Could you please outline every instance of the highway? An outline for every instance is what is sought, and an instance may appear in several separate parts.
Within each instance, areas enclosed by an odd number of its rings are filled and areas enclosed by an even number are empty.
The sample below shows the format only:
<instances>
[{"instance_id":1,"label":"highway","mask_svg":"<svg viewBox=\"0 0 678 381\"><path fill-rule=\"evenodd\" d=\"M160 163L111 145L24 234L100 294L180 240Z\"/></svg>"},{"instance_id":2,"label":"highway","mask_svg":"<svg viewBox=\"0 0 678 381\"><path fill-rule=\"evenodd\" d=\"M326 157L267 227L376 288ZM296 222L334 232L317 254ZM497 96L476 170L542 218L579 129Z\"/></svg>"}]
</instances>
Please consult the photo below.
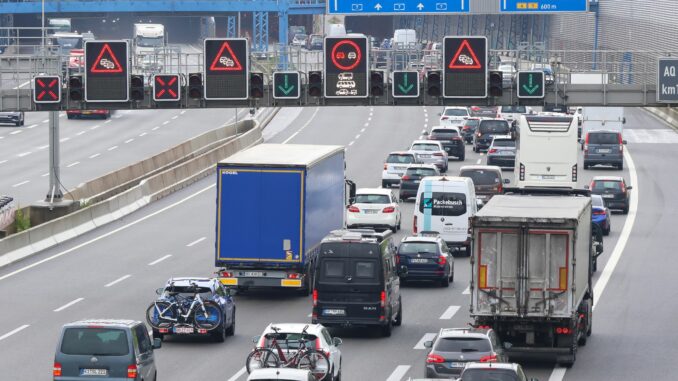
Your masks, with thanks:
<instances>
[{"instance_id":1,"label":"highway","mask_svg":"<svg viewBox=\"0 0 678 381\"><path fill-rule=\"evenodd\" d=\"M122 219L23 261L0 269L0 304L12 313L0 314L0 368L7 379L26 380L49 379L57 337L62 324L83 318L130 318L143 320L146 307L156 297L154 290L172 276L203 276L213 274L214 202L215 198L214 177L209 177ZM595 175L622 175L628 180L638 178L632 191L638 199L628 216L615 214L594 281L598 282L593 334L586 347L580 349L575 366L566 371L551 364L525 364L528 376L543 380L612 380L639 377L655 380L666 379L665 367L655 367L655 362L676 357L671 333L666 334L673 322L673 276L669 270L677 260L669 256L678 209L667 191L678 186L672 166L678 161L678 152L671 140L645 138L672 134L661 122L640 110L627 109L627 129L637 130L627 147L636 171L618 171L600 169L580 171L582 187ZM423 284L403 288L404 321L387 339L365 329L335 330L333 334L343 338L343 380L396 380L422 376L426 352L421 343L442 327L457 327L469 324L467 288L470 274L468 258L455 259L455 280L449 290ZM347 146L347 175L361 187L378 187L384 158L390 151L404 149L427 128L437 124L439 108L329 108L292 109L277 117L291 119L288 128L272 122L275 131L267 132L268 141L279 143L339 144ZM184 338L166 340L157 354L160 380L244 380L244 360L252 345L251 341L269 322L309 322L311 299L276 293L254 293L237 296L237 334L222 344ZM449 174L456 174L461 165L483 163L485 157L473 153L469 145L465 162L450 161ZM403 204L403 227L396 240L411 232L412 202ZM213 111L203 111L206 121Z\"/></svg>"}]
</instances>

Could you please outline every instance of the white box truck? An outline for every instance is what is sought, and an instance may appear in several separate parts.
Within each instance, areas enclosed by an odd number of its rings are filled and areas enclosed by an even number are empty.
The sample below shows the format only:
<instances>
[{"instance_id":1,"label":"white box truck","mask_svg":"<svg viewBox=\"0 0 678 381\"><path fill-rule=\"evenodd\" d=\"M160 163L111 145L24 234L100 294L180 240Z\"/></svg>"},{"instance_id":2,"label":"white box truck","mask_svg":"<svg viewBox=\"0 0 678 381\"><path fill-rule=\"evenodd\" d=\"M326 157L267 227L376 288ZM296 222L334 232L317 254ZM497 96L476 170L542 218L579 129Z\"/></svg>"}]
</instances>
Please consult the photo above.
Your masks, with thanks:
<instances>
[{"instance_id":1,"label":"white box truck","mask_svg":"<svg viewBox=\"0 0 678 381\"><path fill-rule=\"evenodd\" d=\"M588 132L602 130L618 132L623 134L623 127L626 121L623 107L583 107L581 116L582 124L581 141L583 150L583 142Z\"/></svg>"},{"instance_id":2,"label":"white box truck","mask_svg":"<svg viewBox=\"0 0 678 381\"><path fill-rule=\"evenodd\" d=\"M592 328L593 291L591 281L591 270L594 265L591 214L591 198L583 194L578 196L573 193L560 195L496 195L472 219L473 241L470 313L476 327L493 328L503 343L512 362L516 358L551 360L567 366L574 364L578 346L585 345Z\"/></svg>"}]
</instances>

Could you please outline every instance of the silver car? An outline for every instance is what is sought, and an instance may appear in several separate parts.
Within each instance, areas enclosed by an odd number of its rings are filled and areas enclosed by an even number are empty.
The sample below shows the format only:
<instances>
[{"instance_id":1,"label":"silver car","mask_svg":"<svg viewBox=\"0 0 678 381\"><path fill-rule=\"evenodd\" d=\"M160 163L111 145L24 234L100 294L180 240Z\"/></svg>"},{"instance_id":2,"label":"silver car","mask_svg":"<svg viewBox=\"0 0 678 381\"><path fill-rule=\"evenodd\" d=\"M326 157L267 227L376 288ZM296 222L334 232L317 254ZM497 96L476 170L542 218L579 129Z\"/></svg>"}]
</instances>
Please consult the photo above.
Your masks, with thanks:
<instances>
[{"instance_id":1,"label":"silver car","mask_svg":"<svg viewBox=\"0 0 678 381\"><path fill-rule=\"evenodd\" d=\"M424 164L435 164L442 172L446 172L448 168L448 155L444 149L441 142L428 140L417 140L412 143L408 151L414 152L417 162Z\"/></svg>"}]
</instances>

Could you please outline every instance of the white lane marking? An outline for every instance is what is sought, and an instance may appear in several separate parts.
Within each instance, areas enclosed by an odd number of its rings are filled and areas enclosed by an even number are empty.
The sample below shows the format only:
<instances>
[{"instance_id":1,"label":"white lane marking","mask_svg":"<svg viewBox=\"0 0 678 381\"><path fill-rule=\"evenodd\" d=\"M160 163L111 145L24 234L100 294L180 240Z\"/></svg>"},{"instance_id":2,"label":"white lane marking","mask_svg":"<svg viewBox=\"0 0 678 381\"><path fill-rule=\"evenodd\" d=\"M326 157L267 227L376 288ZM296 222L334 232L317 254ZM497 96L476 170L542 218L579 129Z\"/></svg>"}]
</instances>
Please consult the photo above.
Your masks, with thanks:
<instances>
[{"instance_id":1,"label":"white lane marking","mask_svg":"<svg viewBox=\"0 0 678 381\"><path fill-rule=\"evenodd\" d=\"M45 119L47 120L43 120L42 123L48 123L49 121L49 119Z\"/></svg>"},{"instance_id":2,"label":"white lane marking","mask_svg":"<svg viewBox=\"0 0 678 381\"><path fill-rule=\"evenodd\" d=\"M468 287L461 293L464 295L470 295L470 286L466 286Z\"/></svg>"},{"instance_id":3,"label":"white lane marking","mask_svg":"<svg viewBox=\"0 0 678 381\"><path fill-rule=\"evenodd\" d=\"M92 126L90 129L90 130L94 130L100 127L100 125L94 125L96 126Z\"/></svg>"},{"instance_id":4,"label":"white lane marking","mask_svg":"<svg viewBox=\"0 0 678 381\"><path fill-rule=\"evenodd\" d=\"M369 125L369 123L365 123L364 126L364 127L368 127Z\"/></svg>"},{"instance_id":5,"label":"white lane marking","mask_svg":"<svg viewBox=\"0 0 678 381\"><path fill-rule=\"evenodd\" d=\"M87 132L88 131L84 130L79 132L75 135L79 136Z\"/></svg>"},{"instance_id":6,"label":"white lane marking","mask_svg":"<svg viewBox=\"0 0 678 381\"><path fill-rule=\"evenodd\" d=\"M91 159L95 158L101 155L99 154L101 153L98 153L94 154L88 157Z\"/></svg>"},{"instance_id":7,"label":"white lane marking","mask_svg":"<svg viewBox=\"0 0 678 381\"><path fill-rule=\"evenodd\" d=\"M362 133L364 133L365 129L366 128L363 128L359 131Z\"/></svg>"},{"instance_id":8,"label":"white lane marking","mask_svg":"<svg viewBox=\"0 0 678 381\"><path fill-rule=\"evenodd\" d=\"M110 151L114 150L118 148L117 144L116 146L109 147L107 150Z\"/></svg>"},{"instance_id":9,"label":"white lane marking","mask_svg":"<svg viewBox=\"0 0 678 381\"><path fill-rule=\"evenodd\" d=\"M398 381L402 380L402 379L409 370L412 367L408 365L398 365L388 378L387 377L386 381Z\"/></svg>"},{"instance_id":10,"label":"white lane marking","mask_svg":"<svg viewBox=\"0 0 678 381\"><path fill-rule=\"evenodd\" d=\"M45 173L40 176L43 177L49 176L49 172L47 173Z\"/></svg>"},{"instance_id":11,"label":"white lane marking","mask_svg":"<svg viewBox=\"0 0 678 381\"><path fill-rule=\"evenodd\" d=\"M128 278L131 277L131 274L127 274L105 285L106 288L110 287L118 283L123 281Z\"/></svg>"},{"instance_id":12,"label":"white lane marking","mask_svg":"<svg viewBox=\"0 0 678 381\"><path fill-rule=\"evenodd\" d=\"M186 113L186 110L182 110L180 113L180 115L182 115Z\"/></svg>"},{"instance_id":13,"label":"white lane marking","mask_svg":"<svg viewBox=\"0 0 678 381\"><path fill-rule=\"evenodd\" d=\"M425 122L428 123L428 118L425 118Z\"/></svg>"},{"instance_id":14,"label":"white lane marking","mask_svg":"<svg viewBox=\"0 0 678 381\"><path fill-rule=\"evenodd\" d=\"M595 309L596 305L600 302L601 297L623 253L631 233L636 218L639 199L639 186L636 168L628 149L624 149L624 158L629 169L630 179L630 183L633 187L630 205L626 220L612 253L594 287L593 294L596 298L592 308ZM549 378L549 381L563 381L567 369L555 366Z\"/></svg>"},{"instance_id":15,"label":"white lane marking","mask_svg":"<svg viewBox=\"0 0 678 381\"><path fill-rule=\"evenodd\" d=\"M425 133L426 131L426 129L424 129L423 128L422 133Z\"/></svg>"},{"instance_id":16,"label":"white lane marking","mask_svg":"<svg viewBox=\"0 0 678 381\"><path fill-rule=\"evenodd\" d=\"M14 131L10 133L10 135L14 135L19 134L23 132L22 130L16 130L18 131Z\"/></svg>"},{"instance_id":17,"label":"white lane marking","mask_svg":"<svg viewBox=\"0 0 678 381\"><path fill-rule=\"evenodd\" d=\"M21 153L16 156L21 157L22 157L30 155L33 152L28 151L28 152Z\"/></svg>"},{"instance_id":18,"label":"white lane marking","mask_svg":"<svg viewBox=\"0 0 678 381\"><path fill-rule=\"evenodd\" d=\"M77 165L81 163L78 161L72 163L68 165L67 164L67 168L69 168Z\"/></svg>"},{"instance_id":19,"label":"white lane marking","mask_svg":"<svg viewBox=\"0 0 678 381\"><path fill-rule=\"evenodd\" d=\"M104 124L107 124L112 122L112 120L110 119L106 121L105 120Z\"/></svg>"},{"instance_id":20,"label":"white lane marking","mask_svg":"<svg viewBox=\"0 0 678 381\"><path fill-rule=\"evenodd\" d=\"M446 311L441 315L439 319L443 320L447 320L452 319L453 316L457 313L460 308L460 306L456 306L454 305L449 307L448 307Z\"/></svg>"},{"instance_id":21,"label":"white lane marking","mask_svg":"<svg viewBox=\"0 0 678 381\"><path fill-rule=\"evenodd\" d=\"M350 146L354 144L354 141L350 141L352 142L349 142L348 146Z\"/></svg>"},{"instance_id":22,"label":"white lane marking","mask_svg":"<svg viewBox=\"0 0 678 381\"><path fill-rule=\"evenodd\" d=\"M186 245L187 247L191 247L201 242L206 239L206 237L202 237Z\"/></svg>"},{"instance_id":23,"label":"white lane marking","mask_svg":"<svg viewBox=\"0 0 678 381\"><path fill-rule=\"evenodd\" d=\"M3 164L7 162L9 160L2 160L1 159L0 164Z\"/></svg>"},{"instance_id":24,"label":"white lane marking","mask_svg":"<svg viewBox=\"0 0 678 381\"><path fill-rule=\"evenodd\" d=\"M140 134L139 137L142 137L146 135L147 133L148 132L144 132Z\"/></svg>"},{"instance_id":25,"label":"white lane marking","mask_svg":"<svg viewBox=\"0 0 678 381\"><path fill-rule=\"evenodd\" d=\"M62 306L57 308L58 309L52 310L55 312L59 312L76 304L85 299L83 298L78 298L74 300L70 302L69 302Z\"/></svg>"},{"instance_id":26,"label":"white lane marking","mask_svg":"<svg viewBox=\"0 0 678 381\"><path fill-rule=\"evenodd\" d=\"M62 143L67 141L71 139L70 137L68 137L60 139L61 144Z\"/></svg>"},{"instance_id":27,"label":"white lane marking","mask_svg":"<svg viewBox=\"0 0 678 381\"><path fill-rule=\"evenodd\" d=\"M29 327L31 325L26 324L19 327L1 336L0 337L0 341L1 341L23 330Z\"/></svg>"},{"instance_id":28,"label":"white lane marking","mask_svg":"<svg viewBox=\"0 0 678 381\"><path fill-rule=\"evenodd\" d=\"M165 260L171 257L173 255L169 254L168 254L152 262L148 263L149 266L152 266Z\"/></svg>"},{"instance_id":29,"label":"white lane marking","mask_svg":"<svg viewBox=\"0 0 678 381\"><path fill-rule=\"evenodd\" d=\"M173 120L174 120L178 118L178 115L176 115L171 118Z\"/></svg>"},{"instance_id":30,"label":"white lane marking","mask_svg":"<svg viewBox=\"0 0 678 381\"><path fill-rule=\"evenodd\" d=\"M123 143L127 144L135 140L133 139L135 138L131 138L127 140Z\"/></svg>"},{"instance_id":31,"label":"white lane marking","mask_svg":"<svg viewBox=\"0 0 678 381\"><path fill-rule=\"evenodd\" d=\"M413 348L414 349L420 349L418 350L427 349L424 345L425 342L430 341L434 339L436 335L436 333L427 333L423 335L423 336L417 343Z\"/></svg>"},{"instance_id":32,"label":"white lane marking","mask_svg":"<svg viewBox=\"0 0 678 381\"><path fill-rule=\"evenodd\" d=\"M159 126L156 126L151 129L153 131L154 131L160 128Z\"/></svg>"},{"instance_id":33,"label":"white lane marking","mask_svg":"<svg viewBox=\"0 0 678 381\"><path fill-rule=\"evenodd\" d=\"M161 124L164 125L166 125L170 123L170 121L165 121Z\"/></svg>"},{"instance_id":34,"label":"white lane marking","mask_svg":"<svg viewBox=\"0 0 678 381\"><path fill-rule=\"evenodd\" d=\"M371 112L375 110L374 109L373 107L370 107L370 110Z\"/></svg>"},{"instance_id":35,"label":"white lane marking","mask_svg":"<svg viewBox=\"0 0 678 381\"><path fill-rule=\"evenodd\" d=\"M358 134L357 134L355 138L355 140L360 139L358 138L362 135Z\"/></svg>"},{"instance_id":36,"label":"white lane marking","mask_svg":"<svg viewBox=\"0 0 678 381\"><path fill-rule=\"evenodd\" d=\"M45 149L49 147L49 145L45 145L37 147L37 150L40 150Z\"/></svg>"},{"instance_id":37,"label":"white lane marking","mask_svg":"<svg viewBox=\"0 0 678 381\"><path fill-rule=\"evenodd\" d=\"M303 130L308 126L315 117L319 111L319 107L316 107L315 111L314 112L307 122L298 130L288 138L284 141L283 140L282 144L286 144L295 137Z\"/></svg>"},{"instance_id":38,"label":"white lane marking","mask_svg":"<svg viewBox=\"0 0 678 381\"><path fill-rule=\"evenodd\" d=\"M479 158L476 163L479 164L481 164L482 159Z\"/></svg>"},{"instance_id":39,"label":"white lane marking","mask_svg":"<svg viewBox=\"0 0 678 381\"><path fill-rule=\"evenodd\" d=\"M18 86L13 88L13 90L16 90L25 86L30 83L30 81L26 81L28 82L23 83Z\"/></svg>"},{"instance_id":40,"label":"white lane marking","mask_svg":"<svg viewBox=\"0 0 678 381\"><path fill-rule=\"evenodd\" d=\"M231 377L227 380L230 381L235 381L241 377L242 376L243 376L246 371L246 369L247 368L243 367Z\"/></svg>"},{"instance_id":41,"label":"white lane marking","mask_svg":"<svg viewBox=\"0 0 678 381\"><path fill-rule=\"evenodd\" d=\"M18 187L22 185L26 184L30 182L30 180L28 180L12 185L12 187Z\"/></svg>"},{"instance_id":42,"label":"white lane marking","mask_svg":"<svg viewBox=\"0 0 678 381\"><path fill-rule=\"evenodd\" d=\"M11 272L0 277L0 281L4 280L45 263L65 255L103 239L113 235L117 233L162 213L184 203L201 194L215 187L214 183L176 202L154 212L113 230L89 240L85 242L63 251ZM0 268L9 262L3 262L0 256Z\"/></svg>"},{"instance_id":43,"label":"white lane marking","mask_svg":"<svg viewBox=\"0 0 678 381\"><path fill-rule=\"evenodd\" d=\"M38 124L34 124L29 126L26 128L30 129L34 128L38 126Z\"/></svg>"},{"instance_id":44,"label":"white lane marking","mask_svg":"<svg viewBox=\"0 0 678 381\"><path fill-rule=\"evenodd\" d=\"M367 122L371 121L372 118L370 117L369 116L367 120L369 121Z\"/></svg>"}]
</instances>

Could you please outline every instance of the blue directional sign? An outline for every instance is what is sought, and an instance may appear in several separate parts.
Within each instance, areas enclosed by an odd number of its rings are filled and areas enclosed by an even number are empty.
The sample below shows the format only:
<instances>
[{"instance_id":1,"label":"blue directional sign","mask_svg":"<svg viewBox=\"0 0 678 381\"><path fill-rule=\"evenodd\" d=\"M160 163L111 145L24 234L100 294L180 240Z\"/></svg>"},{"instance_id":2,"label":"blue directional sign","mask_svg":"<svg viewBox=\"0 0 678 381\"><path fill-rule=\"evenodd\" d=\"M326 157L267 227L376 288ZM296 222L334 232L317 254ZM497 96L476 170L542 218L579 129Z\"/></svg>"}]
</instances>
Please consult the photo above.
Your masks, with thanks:
<instances>
[{"instance_id":1,"label":"blue directional sign","mask_svg":"<svg viewBox=\"0 0 678 381\"><path fill-rule=\"evenodd\" d=\"M588 6L589 0L496 0L500 2L500 12L535 13L546 13L569 12L584 12L588 11Z\"/></svg>"},{"instance_id":2,"label":"blue directional sign","mask_svg":"<svg viewBox=\"0 0 678 381\"><path fill-rule=\"evenodd\" d=\"M401 14L439 14L462 13L469 13L470 4L470 0L327 0L327 14L347 14L351 15L380 14L384 15Z\"/></svg>"}]
</instances>

